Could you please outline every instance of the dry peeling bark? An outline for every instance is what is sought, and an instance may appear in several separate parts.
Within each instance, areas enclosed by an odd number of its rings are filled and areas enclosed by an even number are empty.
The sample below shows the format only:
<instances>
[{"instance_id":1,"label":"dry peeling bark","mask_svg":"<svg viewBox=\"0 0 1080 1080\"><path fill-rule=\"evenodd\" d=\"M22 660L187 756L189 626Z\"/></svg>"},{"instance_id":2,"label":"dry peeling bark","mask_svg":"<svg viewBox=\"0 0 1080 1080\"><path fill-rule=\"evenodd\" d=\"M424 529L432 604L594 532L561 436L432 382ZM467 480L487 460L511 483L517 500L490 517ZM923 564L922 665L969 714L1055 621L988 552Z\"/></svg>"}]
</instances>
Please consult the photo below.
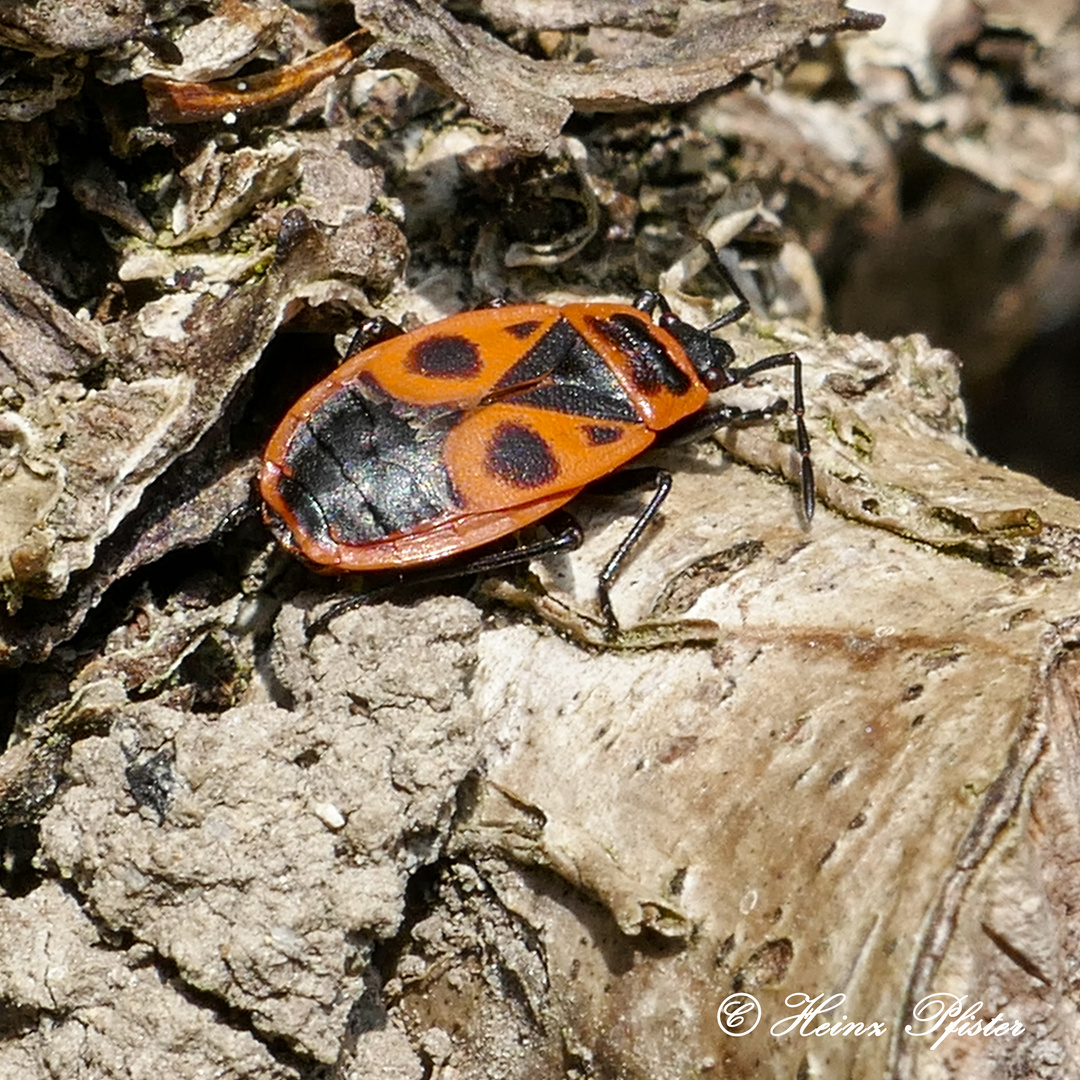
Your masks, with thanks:
<instances>
[{"instance_id":1,"label":"dry peeling bark","mask_svg":"<svg viewBox=\"0 0 1080 1080\"><path fill-rule=\"evenodd\" d=\"M823 256L821 268L834 279L833 324L884 338L920 325L939 345L953 349L963 359L976 440L988 451L1040 475L1073 494L1080 490L1080 447L1066 402L1075 398L1075 363L1071 351L1080 294L1077 242L1077 10L1076 2L995 0L975 6L956 0L879 4L888 21L879 33L855 41L847 53L847 67L861 87L862 112L872 111L908 138L896 159L910 176L907 212L882 227L870 242L854 246L845 240Z\"/></svg>"},{"instance_id":2,"label":"dry peeling bark","mask_svg":"<svg viewBox=\"0 0 1080 1080\"><path fill-rule=\"evenodd\" d=\"M6 414L11 446L4 484L4 501L19 510L0 526L0 572L9 592L8 613L0 616L4 663L17 663L45 656L56 642L69 636L115 578L176 547L205 539L236 503L235 497L211 516L205 507L190 539L170 514L177 505L182 513L192 497L192 472L204 486L217 481L229 487L232 464L213 429L284 317L286 306L304 297L330 298L363 295L361 288L382 289L400 267L405 251L397 228L383 219L356 212L330 238L305 219L293 247L279 251L273 269L262 278L215 298L213 287L180 288L144 305L133 319L120 321L83 349L82 368L57 376L50 367L55 351L49 338L41 339L37 321L18 318L6 352L13 376L8 391L24 401L21 409ZM18 287L45 307L50 303L15 266L10 269ZM89 388L80 379L94 361L109 372L100 387ZM155 550L153 528L169 518L169 534ZM198 444L198 451L167 479L165 473ZM53 304L49 313L62 327L70 317ZM153 483L166 480L156 488L159 506L144 497ZM274 248L263 248L260 257L274 261ZM25 604L24 594L50 603Z\"/></svg>"},{"instance_id":3,"label":"dry peeling bark","mask_svg":"<svg viewBox=\"0 0 1080 1080\"><path fill-rule=\"evenodd\" d=\"M473 114L503 130L512 143L533 153L551 143L573 111L621 111L654 104L689 101L710 89L728 85L741 74L782 57L812 34L850 29L875 29L881 20L828 0L790 4L715 4L695 1L680 5L665 34L631 33L615 37L609 47L613 55L587 64L528 60L477 28L457 21L433 0L360 0L354 5L358 23L376 35L376 45L367 53L367 61L377 66L411 68L467 102ZM583 9L576 26L591 26Z\"/></svg>"},{"instance_id":4,"label":"dry peeling bark","mask_svg":"<svg viewBox=\"0 0 1080 1080\"><path fill-rule=\"evenodd\" d=\"M941 44L873 55L830 44L767 92L754 80L671 112L579 119L556 140L571 110L681 103L801 44L811 31L868 24L836 4L356 4L366 37L335 38L278 2L221 5L202 22L136 5L0 5L4 41L23 50L0 104L21 170L7 169L0 230L5 411L0 432L0 570L7 663L24 663L10 749L0 758L0 810L8 844L0 938L0 1075L182 1077L1080 1076L1072 973L1075 964L1079 504L978 457L966 443L956 358L915 335L888 343L821 330L824 302L811 262L845 222L889 230L902 216L893 119L917 116L904 94L873 117L863 100L884 100L908 64L926 96L920 138L975 131L989 114L978 93L934 101ZM578 506L588 541L525 572L333 617L310 639L306 629L341 596L274 552L257 523L228 531L247 499L256 445L237 434L286 404L257 381L300 380L316 345L374 309L403 321L429 320L491 295L626 298L642 280L700 325L721 311L685 233L700 227L721 247L758 307L772 313L729 335L741 360L797 348L804 362L820 511L808 527L799 517L790 419L721 433L719 443L657 452L676 477L662 518L621 574L613 597L625 634L604 642L595 605L595 575L641 504L633 495ZM85 259L47 248L38 225L65 198L106 239L109 281L80 293ZM950 994L1009 1025L1004 1035L951 1035L935 1046L912 1016L932 995ZM773 1031L796 995L847 995L837 1011L871 1032ZM1064 167L1041 182L1036 150L993 180L1031 203L1055 200L1075 181ZM1043 44L1024 59L1026 78L1049 85L1070 45L1030 4L1024 30ZM159 94L212 104L195 125L153 125L123 95L142 79L151 112ZM52 113L101 102L101 141L71 154ZM745 1036L724 1033L717 1009L733 994L753 994L762 1023ZM737 399L748 407L791 396L786 376L758 380ZM977 139L943 138L939 154L977 172ZM980 26L1010 27L1008 13L985 4ZM849 94L806 92L848 74Z\"/></svg>"},{"instance_id":5,"label":"dry peeling bark","mask_svg":"<svg viewBox=\"0 0 1080 1080\"><path fill-rule=\"evenodd\" d=\"M530 184L548 204L562 199L547 176L487 178L520 165L522 149L548 148L586 212L585 228L546 248L529 236L510 247L504 267L563 262L595 237L601 204L632 222L633 202L610 184L597 193L580 144L552 142L571 111L687 101L791 50L813 33L878 24L826 0L777 6L688 5L657 29L613 17L616 30L631 36L595 62L536 61L433 4L373 6L356 12L364 28L319 51L313 22L280 3L226 5L203 22L173 24L170 10L146 9L144 33L133 34L133 5L97 11L93 42L86 27L69 27L63 3L51 6L56 25L12 9L1 23L10 41L30 56L24 67L13 65L0 115L14 135L0 236L21 261L5 267L8 329L4 346L4 461L0 494L15 510L0 526L0 578L8 611L0 615L0 663L37 661L74 633L113 583L171 550L204 541L242 509L252 453L231 450L229 433L261 353L276 332L305 309L336 329L368 309L398 281L407 252L384 183L384 169L362 141L310 126L312 111L341 93L330 81L348 59L358 68L416 63L430 82L462 98L473 115L502 129L499 136L467 124L447 125L418 149L389 151L413 155L407 166L443 210L450 189L463 187L445 165L455 155L479 184L510 184L530 221ZM72 50L95 48L95 79L117 87L141 78L146 116L119 97L105 100L100 115L83 115L69 152L64 125L47 126L58 97L41 87L46 75L78 94ZM57 170L65 193L91 222L116 278L102 290L97 263L67 259L65 235L49 248L35 224L58 201ZM431 106L432 94L403 73L370 79L367 124L418 132L413 113ZM96 309L77 320L41 288L28 266L71 301L91 297ZM248 62L288 57L290 47L308 56L247 77L227 78ZM228 129L269 109L287 129ZM173 148L172 170L151 169L151 150ZM85 135L97 123L110 138L106 150ZM225 127L196 124L189 138L176 124L220 119ZM548 110L550 122L537 123L529 110ZM412 296L399 305L415 315Z\"/></svg>"},{"instance_id":6,"label":"dry peeling bark","mask_svg":"<svg viewBox=\"0 0 1080 1080\"><path fill-rule=\"evenodd\" d=\"M961 437L954 362L917 339L896 342L804 337L811 424L824 505L809 530L799 523L791 487L707 448L667 456L677 480L662 523L618 583L615 602L637 648L596 652L537 623L485 617L471 601L453 596L351 611L307 642L304 612L321 593L281 609L261 685L243 704L209 714L192 709L185 675L158 671L179 618L144 598L137 616L75 680L65 720L98 725L76 742L40 828L40 862L53 884L4 902L1 918L18 927L49 905L60 925L4 992L18 1016L48 1019L55 1049L74 1043L96 1069L128 1053L129 1039L172 1040L183 1026L190 1061L221 1062L225 1075L301 1076L322 1061L344 1076L419 1077L436 1065L465 1077L579 1075L791 1075L804 1062L814 1076L963 1076L1071 1075L1077 1061L1071 999L1075 753L1078 504L971 455ZM634 509L585 505L589 542L573 559L533 568L544 579L515 589L566 631L587 636L594 616L593 571ZM954 994L1024 1026L1023 1034L942 1042L904 1033L913 1007L930 994ZM888 1029L881 1038L770 1036L795 994L845 993L844 1014ZM174 1020L147 1008L134 1031L118 1021L148 968L189 1002ZM715 1011L736 990L758 998L767 1022L747 1039L723 1035ZM775 433L748 429L731 441L736 455L760 470L777 463ZM37 1024L1 1051L7 1076L33 1075ZM103 943L121 996L104 1012L83 987L99 974ZM231 619L232 603L192 609L204 626ZM777 344L748 334L738 343L753 354Z\"/></svg>"}]
</instances>

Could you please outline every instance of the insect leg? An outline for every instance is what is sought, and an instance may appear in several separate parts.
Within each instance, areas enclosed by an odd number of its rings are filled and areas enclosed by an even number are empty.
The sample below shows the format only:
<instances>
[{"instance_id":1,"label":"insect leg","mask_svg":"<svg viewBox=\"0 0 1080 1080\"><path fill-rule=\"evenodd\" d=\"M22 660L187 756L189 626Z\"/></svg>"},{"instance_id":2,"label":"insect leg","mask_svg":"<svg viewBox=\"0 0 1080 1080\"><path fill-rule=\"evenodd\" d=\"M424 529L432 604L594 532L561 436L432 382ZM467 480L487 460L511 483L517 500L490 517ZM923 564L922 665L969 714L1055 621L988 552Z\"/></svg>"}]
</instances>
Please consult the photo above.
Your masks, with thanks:
<instances>
[{"instance_id":1,"label":"insect leg","mask_svg":"<svg viewBox=\"0 0 1080 1080\"><path fill-rule=\"evenodd\" d=\"M669 429L663 441L668 445L680 445L698 440L725 426L771 420L775 416L789 411L789 403L781 398L762 408L747 411L735 405L720 404L709 406ZM803 511L807 521L813 517L815 506L814 477L810 454L809 440L802 414L801 395L801 382L796 388L796 407L792 411L796 416L796 446L801 458L800 485ZM755 371L759 370L756 364L751 366Z\"/></svg>"},{"instance_id":2,"label":"insect leg","mask_svg":"<svg viewBox=\"0 0 1080 1080\"><path fill-rule=\"evenodd\" d=\"M706 407L668 430L664 439L665 445L682 445L697 441L725 426L772 420L775 416L788 412L788 402L781 398L764 407L752 410L745 410L736 405L720 404Z\"/></svg>"},{"instance_id":3,"label":"insect leg","mask_svg":"<svg viewBox=\"0 0 1080 1080\"><path fill-rule=\"evenodd\" d=\"M708 256L711 263L729 290L736 298L736 306L710 323L702 329L702 333L709 333L742 319L750 309L750 302L728 268L721 260L715 246L705 236L698 236L698 240ZM671 315L671 307L663 294L653 290L646 290L638 295L633 306L651 315L658 306L664 314Z\"/></svg>"},{"instance_id":4,"label":"insect leg","mask_svg":"<svg viewBox=\"0 0 1080 1080\"><path fill-rule=\"evenodd\" d=\"M576 550L583 541L583 532L577 521L568 513L562 511L557 514L561 521L561 531L543 540L477 558L453 572L453 576L465 574L479 573L521 564L546 555Z\"/></svg>"},{"instance_id":5,"label":"insect leg","mask_svg":"<svg viewBox=\"0 0 1080 1080\"><path fill-rule=\"evenodd\" d=\"M562 520L559 532L542 540L473 559L466 563L454 562L422 572L410 572L407 580L401 577L394 583L356 594L333 605L306 628L306 638L310 640L326 629L329 623L341 615L360 607L364 607L401 594L406 590L421 589L434 583L491 571L528 562L535 558L554 553L575 550L583 542L583 533L579 523L563 510L556 515Z\"/></svg>"},{"instance_id":6,"label":"insect leg","mask_svg":"<svg viewBox=\"0 0 1080 1080\"><path fill-rule=\"evenodd\" d=\"M738 321L744 317L750 309L749 300L726 265L722 262L714 245L705 236L698 236L699 242L706 252L712 265L737 300L736 306L713 321L703 328L703 332L709 333Z\"/></svg>"},{"instance_id":7,"label":"insect leg","mask_svg":"<svg viewBox=\"0 0 1080 1080\"><path fill-rule=\"evenodd\" d=\"M793 371L794 404L791 410L796 419L796 448L801 458L801 472L800 479L803 511L808 522L813 516L815 505L814 480L809 439L804 420L805 411L802 376L802 361L796 352L786 352L765 357L739 369L730 369L729 373L734 382L742 383L760 372L781 367L791 367Z\"/></svg>"},{"instance_id":8,"label":"insect leg","mask_svg":"<svg viewBox=\"0 0 1080 1080\"><path fill-rule=\"evenodd\" d=\"M374 316L363 319L354 334L345 356L350 357L366 349L403 334L404 332L399 326L382 316Z\"/></svg>"},{"instance_id":9,"label":"insect leg","mask_svg":"<svg viewBox=\"0 0 1080 1080\"><path fill-rule=\"evenodd\" d=\"M634 299L633 306L637 309L651 316L658 306L664 313L671 313L670 304L662 294L654 290L644 290Z\"/></svg>"},{"instance_id":10,"label":"insect leg","mask_svg":"<svg viewBox=\"0 0 1080 1080\"><path fill-rule=\"evenodd\" d=\"M647 477L651 479L656 489L651 499L629 530L616 550L603 568L598 578L597 588L599 608L605 624L605 636L610 639L618 635L619 627L610 599L610 591L614 578L650 523L656 516L672 485L672 477L669 472L658 468L631 469L617 475L616 479L621 482L629 481L637 484Z\"/></svg>"}]
</instances>

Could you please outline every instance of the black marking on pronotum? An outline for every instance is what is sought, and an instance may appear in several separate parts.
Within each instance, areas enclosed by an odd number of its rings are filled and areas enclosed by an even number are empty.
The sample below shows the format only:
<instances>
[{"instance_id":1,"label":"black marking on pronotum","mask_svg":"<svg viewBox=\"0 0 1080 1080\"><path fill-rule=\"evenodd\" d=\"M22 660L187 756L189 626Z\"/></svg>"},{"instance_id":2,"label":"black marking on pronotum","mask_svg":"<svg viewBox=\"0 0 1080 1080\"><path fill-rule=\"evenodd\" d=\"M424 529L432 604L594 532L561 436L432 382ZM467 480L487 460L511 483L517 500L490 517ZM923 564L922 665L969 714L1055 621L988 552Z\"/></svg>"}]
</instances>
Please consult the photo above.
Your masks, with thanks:
<instances>
[{"instance_id":1,"label":"black marking on pronotum","mask_svg":"<svg viewBox=\"0 0 1080 1080\"><path fill-rule=\"evenodd\" d=\"M504 423L497 427L488 446L486 457L486 466L490 473L515 486L528 489L543 486L555 480L559 473L559 466L545 439L533 429L522 424Z\"/></svg>"},{"instance_id":2,"label":"black marking on pronotum","mask_svg":"<svg viewBox=\"0 0 1080 1080\"><path fill-rule=\"evenodd\" d=\"M530 320L510 325L505 328L508 333L518 340L525 340L532 336L542 323L538 320Z\"/></svg>"},{"instance_id":3,"label":"black marking on pronotum","mask_svg":"<svg viewBox=\"0 0 1080 1080\"><path fill-rule=\"evenodd\" d=\"M589 316L589 325L609 342L629 362L635 386L646 394L655 394L664 388L678 397L686 394L691 388L691 379L672 362L666 348L654 335L651 324L636 316L625 313L616 313L607 319Z\"/></svg>"},{"instance_id":4,"label":"black marking on pronotum","mask_svg":"<svg viewBox=\"0 0 1080 1080\"><path fill-rule=\"evenodd\" d=\"M482 370L482 361L478 347L465 337L454 335L433 335L420 341L410 351L405 365L414 373L434 378L463 379L475 376Z\"/></svg>"}]
</instances>

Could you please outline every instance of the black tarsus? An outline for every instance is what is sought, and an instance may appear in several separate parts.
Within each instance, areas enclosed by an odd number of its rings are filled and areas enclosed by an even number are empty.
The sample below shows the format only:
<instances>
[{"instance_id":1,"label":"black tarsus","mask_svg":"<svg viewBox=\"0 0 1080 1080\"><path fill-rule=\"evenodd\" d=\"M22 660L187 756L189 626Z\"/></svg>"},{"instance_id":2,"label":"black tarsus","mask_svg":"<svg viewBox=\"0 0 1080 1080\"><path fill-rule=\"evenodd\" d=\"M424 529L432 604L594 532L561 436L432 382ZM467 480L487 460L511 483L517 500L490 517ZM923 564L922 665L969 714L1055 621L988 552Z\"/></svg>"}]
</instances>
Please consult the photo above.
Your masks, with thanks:
<instances>
[{"instance_id":1,"label":"black tarsus","mask_svg":"<svg viewBox=\"0 0 1080 1080\"><path fill-rule=\"evenodd\" d=\"M741 320L750 310L751 304L732 273L720 258L719 254L710 240L700 234L696 238L707 254L711 263L737 301L736 306L704 327L703 332L710 333Z\"/></svg>"},{"instance_id":2,"label":"black tarsus","mask_svg":"<svg viewBox=\"0 0 1080 1080\"><path fill-rule=\"evenodd\" d=\"M659 468L640 468L625 471L619 476L642 478L647 475L651 477L656 490L649 502L635 521L600 573L597 587L599 608L605 624L604 629L605 637L610 640L618 636L619 626L610 599L610 589L616 575L646 529L657 515L661 505L668 495L672 485L671 473Z\"/></svg>"},{"instance_id":3,"label":"black tarsus","mask_svg":"<svg viewBox=\"0 0 1080 1080\"><path fill-rule=\"evenodd\" d=\"M383 342L400 336L405 332L399 326L383 316L376 315L365 318L356 329L345 356L351 357L356 354Z\"/></svg>"},{"instance_id":4,"label":"black tarsus","mask_svg":"<svg viewBox=\"0 0 1080 1080\"><path fill-rule=\"evenodd\" d=\"M803 512L808 523L813 517L815 509L814 478L809 439L804 417L805 411L802 377L802 362L798 354L793 351L764 357L744 368L729 370L735 381L741 383L763 371L788 366L793 368L794 404L790 411L796 418L796 449L801 458L800 473L800 482ZM788 403L783 402L785 412Z\"/></svg>"}]
</instances>

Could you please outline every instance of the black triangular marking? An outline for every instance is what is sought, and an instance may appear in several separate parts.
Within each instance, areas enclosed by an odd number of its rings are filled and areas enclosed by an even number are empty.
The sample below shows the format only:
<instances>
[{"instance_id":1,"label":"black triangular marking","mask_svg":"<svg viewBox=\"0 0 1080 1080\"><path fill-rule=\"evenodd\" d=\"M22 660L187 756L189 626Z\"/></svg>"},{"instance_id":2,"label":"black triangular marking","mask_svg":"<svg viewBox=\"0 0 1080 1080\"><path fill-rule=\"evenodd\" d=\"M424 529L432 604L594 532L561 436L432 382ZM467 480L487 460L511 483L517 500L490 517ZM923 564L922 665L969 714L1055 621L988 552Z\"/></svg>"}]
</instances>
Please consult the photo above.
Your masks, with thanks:
<instances>
[{"instance_id":1,"label":"black triangular marking","mask_svg":"<svg viewBox=\"0 0 1080 1080\"><path fill-rule=\"evenodd\" d=\"M565 318L560 317L524 356L499 381L488 398L505 402L520 403L561 413L601 420L618 420L626 422L641 422L632 402L602 358Z\"/></svg>"}]
</instances>

